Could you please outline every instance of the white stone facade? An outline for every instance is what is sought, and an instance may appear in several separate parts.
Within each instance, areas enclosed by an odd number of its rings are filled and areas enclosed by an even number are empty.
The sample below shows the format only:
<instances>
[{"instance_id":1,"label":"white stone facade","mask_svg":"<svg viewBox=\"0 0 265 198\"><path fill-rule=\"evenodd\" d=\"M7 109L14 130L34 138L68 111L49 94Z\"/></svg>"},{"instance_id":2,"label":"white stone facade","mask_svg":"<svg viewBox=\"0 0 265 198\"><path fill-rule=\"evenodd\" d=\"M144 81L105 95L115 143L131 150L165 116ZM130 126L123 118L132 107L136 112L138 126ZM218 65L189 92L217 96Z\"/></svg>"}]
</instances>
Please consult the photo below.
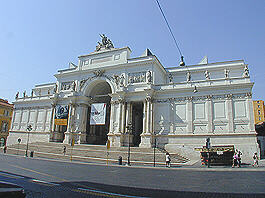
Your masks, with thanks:
<instances>
[{"instance_id":1,"label":"white stone facade","mask_svg":"<svg viewBox=\"0 0 265 198\"><path fill-rule=\"evenodd\" d=\"M15 144L20 137L25 144L27 133L26 128L30 124L34 127L30 134L29 142L40 141L46 142L53 141L59 141L69 144L74 136L76 143L102 143L108 138L113 146L124 146L129 143L136 146L145 147L151 147L155 137L159 146L171 151L178 152L191 157L195 154L194 148L204 146L206 137L211 137L211 145L232 145L243 152L243 160L247 160L253 153L258 151L254 122L253 109L251 95L253 84L250 80L248 67L242 60L202 64L164 68L156 57L149 52L138 58L130 58L130 49L126 47L99 50L83 56L79 56L78 65L70 64L68 69L60 70L54 75L57 79L56 83L47 84L35 86L31 95L16 99L14 112L10 134L8 138L8 144ZM105 127L89 126L89 117L90 105L96 102L104 102L108 104L107 122ZM68 125L63 127L54 124L55 105L69 105ZM132 133L129 138L127 126L132 122Z\"/></svg>"}]
</instances>

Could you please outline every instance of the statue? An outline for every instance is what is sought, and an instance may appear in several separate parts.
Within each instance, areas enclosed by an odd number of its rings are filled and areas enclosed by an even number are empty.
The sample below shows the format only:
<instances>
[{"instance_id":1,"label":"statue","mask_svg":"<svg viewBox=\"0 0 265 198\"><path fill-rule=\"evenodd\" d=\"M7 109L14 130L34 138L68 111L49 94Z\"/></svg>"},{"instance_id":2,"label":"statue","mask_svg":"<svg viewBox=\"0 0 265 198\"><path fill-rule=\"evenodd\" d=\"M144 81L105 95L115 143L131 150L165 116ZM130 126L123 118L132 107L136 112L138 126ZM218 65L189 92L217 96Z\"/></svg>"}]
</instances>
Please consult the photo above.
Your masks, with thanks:
<instances>
[{"instance_id":1,"label":"statue","mask_svg":"<svg viewBox=\"0 0 265 198\"><path fill-rule=\"evenodd\" d=\"M249 70L247 65L245 65L243 76L244 77L249 77Z\"/></svg>"},{"instance_id":2,"label":"statue","mask_svg":"<svg viewBox=\"0 0 265 198\"><path fill-rule=\"evenodd\" d=\"M19 92L17 92L15 98L16 99L18 99L19 95Z\"/></svg>"},{"instance_id":3,"label":"statue","mask_svg":"<svg viewBox=\"0 0 265 198\"><path fill-rule=\"evenodd\" d=\"M56 93L57 91L57 84L54 85L53 93Z\"/></svg>"},{"instance_id":4,"label":"statue","mask_svg":"<svg viewBox=\"0 0 265 198\"><path fill-rule=\"evenodd\" d=\"M121 74L119 82L120 86L120 87L124 87L125 85L125 78L123 74Z\"/></svg>"},{"instance_id":5,"label":"statue","mask_svg":"<svg viewBox=\"0 0 265 198\"><path fill-rule=\"evenodd\" d=\"M25 99L26 95L26 91L23 92L23 96Z\"/></svg>"},{"instance_id":6,"label":"statue","mask_svg":"<svg viewBox=\"0 0 265 198\"><path fill-rule=\"evenodd\" d=\"M229 78L229 70L227 69L224 70L225 77L226 79Z\"/></svg>"},{"instance_id":7,"label":"statue","mask_svg":"<svg viewBox=\"0 0 265 198\"><path fill-rule=\"evenodd\" d=\"M102 39L102 43L104 46L108 44L108 38L103 34L101 35L100 33L100 35Z\"/></svg>"},{"instance_id":8,"label":"statue","mask_svg":"<svg viewBox=\"0 0 265 198\"><path fill-rule=\"evenodd\" d=\"M148 71L147 72L147 77L146 75L147 79L147 82L150 83L151 83L152 79L152 75L150 70Z\"/></svg>"},{"instance_id":9,"label":"statue","mask_svg":"<svg viewBox=\"0 0 265 198\"><path fill-rule=\"evenodd\" d=\"M50 95L50 89L48 89L48 95Z\"/></svg>"},{"instance_id":10,"label":"statue","mask_svg":"<svg viewBox=\"0 0 265 198\"><path fill-rule=\"evenodd\" d=\"M205 73L205 77L208 81L210 78L210 74L206 69Z\"/></svg>"},{"instance_id":11,"label":"statue","mask_svg":"<svg viewBox=\"0 0 265 198\"><path fill-rule=\"evenodd\" d=\"M31 97L33 97L33 89L31 92Z\"/></svg>"},{"instance_id":12,"label":"statue","mask_svg":"<svg viewBox=\"0 0 265 198\"><path fill-rule=\"evenodd\" d=\"M191 81L191 74L188 70L186 77L187 76L186 78L188 79L186 79L188 83L189 82Z\"/></svg>"},{"instance_id":13,"label":"statue","mask_svg":"<svg viewBox=\"0 0 265 198\"><path fill-rule=\"evenodd\" d=\"M102 37L102 42L98 42L98 45L96 47L96 51L100 51L102 49L109 49L114 48L114 46L111 40L109 39L103 34L101 35L100 33L101 39Z\"/></svg>"},{"instance_id":14,"label":"statue","mask_svg":"<svg viewBox=\"0 0 265 198\"><path fill-rule=\"evenodd\" d=\"M75 81L73 81L71 87L73 91L75 91L76 85Z\"/></svg>"},{"instance_id":15,"label":"statue","mask_svg":"<svg viewBox=\"0 0 265 198\"><path fill-rule=\"evenodd\" d=\"M170 73L168 77L169 77L169 82L172 83L173 79L173 77L171 73Z\"/></svg>"}]
</instances>

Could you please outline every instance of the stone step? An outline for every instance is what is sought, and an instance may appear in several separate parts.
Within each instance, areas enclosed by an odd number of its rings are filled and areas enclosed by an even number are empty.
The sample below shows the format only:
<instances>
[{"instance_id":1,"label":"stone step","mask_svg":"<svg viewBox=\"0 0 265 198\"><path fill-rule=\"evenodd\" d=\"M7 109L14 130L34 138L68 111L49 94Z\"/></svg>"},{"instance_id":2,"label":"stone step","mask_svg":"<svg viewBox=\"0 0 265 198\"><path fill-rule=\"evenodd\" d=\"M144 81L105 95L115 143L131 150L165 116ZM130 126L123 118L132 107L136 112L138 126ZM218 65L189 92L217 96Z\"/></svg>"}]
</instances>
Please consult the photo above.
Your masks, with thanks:
<instances>
[{"instance_id":1,"label":"stone step","mask_svg":"<svg viewBox=\"0 0 265 198\"><path fill-rule=\"evenodd\" d=\"M107 154L106 146L90 145L75 145L73 148L69 145L65 145L61 143L43 143L38 142L36 143L30 143L28 146L28 156L30 151L34 151L34 157L54 158L59 159L68 159L72 152L72 158L80 161L95 162L105 162L108 157L110 162L117 162L120 156L126 161L128 156L128 147L111 147ZM130 147L130 160L135 162L133 163L153 163L154 156L153 152L153 148L142 148L136 147L138 148ZM24 144L16 145L12 145L8 147L7 153L14 154L25 155L25 151L27 146ZM171 154L172 163L185 163L189 161L188 159L181 156L176 153ZM160 149L155 149L155 155L156 161L163 163L165 160L165 153ZM66 146L66 155L63 155L63 146Z\"/></svg>"}]
</instances>

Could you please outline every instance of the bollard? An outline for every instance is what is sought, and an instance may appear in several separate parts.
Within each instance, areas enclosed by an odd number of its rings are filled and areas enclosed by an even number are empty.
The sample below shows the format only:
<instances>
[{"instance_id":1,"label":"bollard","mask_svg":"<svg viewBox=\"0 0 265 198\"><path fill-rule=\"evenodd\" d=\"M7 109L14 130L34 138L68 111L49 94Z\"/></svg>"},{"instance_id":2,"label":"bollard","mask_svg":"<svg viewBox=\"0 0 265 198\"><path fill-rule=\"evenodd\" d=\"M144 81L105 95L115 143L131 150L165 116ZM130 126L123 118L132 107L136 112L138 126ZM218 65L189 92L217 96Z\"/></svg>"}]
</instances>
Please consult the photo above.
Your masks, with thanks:
<instances>
[{"instance_id":1,"label":"bollard","mask_svg":"<svg viewBox=\"0 0 265 198\"><path fill-rule=\"evenodd\" d=\"M118 161L120 166L121 164L122 166L122 157L120 155Z\"/></svg>"}]
</instances>

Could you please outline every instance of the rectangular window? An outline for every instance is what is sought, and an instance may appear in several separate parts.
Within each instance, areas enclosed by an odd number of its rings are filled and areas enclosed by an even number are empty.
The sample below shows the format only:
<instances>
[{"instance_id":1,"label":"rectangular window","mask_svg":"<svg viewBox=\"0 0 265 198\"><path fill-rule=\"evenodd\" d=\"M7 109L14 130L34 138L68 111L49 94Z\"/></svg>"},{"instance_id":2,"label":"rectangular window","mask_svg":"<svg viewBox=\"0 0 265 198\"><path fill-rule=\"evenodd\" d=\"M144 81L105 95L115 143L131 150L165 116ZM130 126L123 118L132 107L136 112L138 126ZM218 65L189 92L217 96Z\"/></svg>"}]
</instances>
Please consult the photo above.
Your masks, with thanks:
<instances>
[{"instance_id":1,"label":"rectangular window","mask_svg":"<svg viewBox=\"0 0 265 198\"><path fill-rule=\"evenodd\" d=\"M260 110L258 110L258 114L260 115Z\"/></svg>"}]
</instances>

